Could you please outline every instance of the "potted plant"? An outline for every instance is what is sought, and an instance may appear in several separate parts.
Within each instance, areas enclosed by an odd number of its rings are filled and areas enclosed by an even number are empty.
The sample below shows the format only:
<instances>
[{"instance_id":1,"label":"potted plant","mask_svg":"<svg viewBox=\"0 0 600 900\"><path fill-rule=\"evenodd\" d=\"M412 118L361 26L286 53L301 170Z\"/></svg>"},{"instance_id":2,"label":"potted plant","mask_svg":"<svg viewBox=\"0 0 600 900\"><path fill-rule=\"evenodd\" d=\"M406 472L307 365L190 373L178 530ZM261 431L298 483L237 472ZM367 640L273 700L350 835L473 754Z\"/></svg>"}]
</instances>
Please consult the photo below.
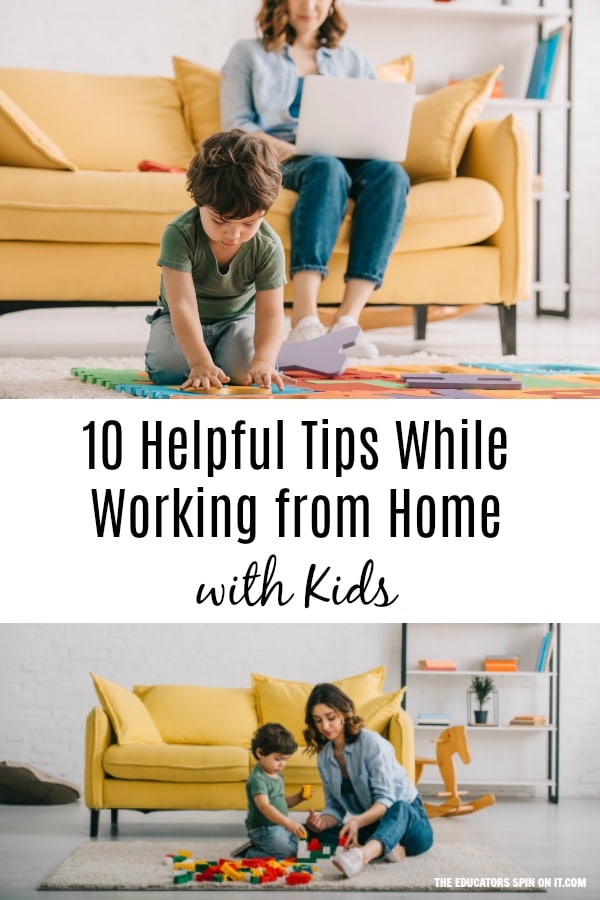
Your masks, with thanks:
<instances>
[{"instance_id":1,"label":"potted plant","mask_svg":"<svg viewBox=\"0 0 600 900\"><path fill-rule=\"evenodd\" d=\"M483 708L494 690L494 684L491 676L481 676L477 675L472 677L471 684L471 689L477 697L479 708L474 711L474 716L475 724L487 724L488 711Z\"/></svg>"}]
</instances>

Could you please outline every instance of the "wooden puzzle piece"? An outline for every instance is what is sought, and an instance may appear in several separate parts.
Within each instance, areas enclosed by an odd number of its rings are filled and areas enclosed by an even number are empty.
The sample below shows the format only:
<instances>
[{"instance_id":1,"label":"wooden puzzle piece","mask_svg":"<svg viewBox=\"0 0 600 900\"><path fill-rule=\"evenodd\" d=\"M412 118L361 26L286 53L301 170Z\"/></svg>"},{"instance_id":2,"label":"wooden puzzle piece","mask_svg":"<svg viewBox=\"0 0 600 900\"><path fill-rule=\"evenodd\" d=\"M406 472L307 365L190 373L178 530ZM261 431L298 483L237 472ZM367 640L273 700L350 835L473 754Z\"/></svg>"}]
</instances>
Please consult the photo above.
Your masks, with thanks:
<instances>
[{"instance_id":1,"label":"wooden puzzle piece","mask_svg":"<svg viewBox=\"0 0 600 900\"><path fill-rule=\"evenodd\" d=\"M277 361L277 367L285 371L296 370L311 372L328 377L333 377L340 374L346 369L347 355L343 350L353 346L360 331L359 326L348 326L328 333L312 340L285 343L281 348Z\"/></svg>"}]
</instances>

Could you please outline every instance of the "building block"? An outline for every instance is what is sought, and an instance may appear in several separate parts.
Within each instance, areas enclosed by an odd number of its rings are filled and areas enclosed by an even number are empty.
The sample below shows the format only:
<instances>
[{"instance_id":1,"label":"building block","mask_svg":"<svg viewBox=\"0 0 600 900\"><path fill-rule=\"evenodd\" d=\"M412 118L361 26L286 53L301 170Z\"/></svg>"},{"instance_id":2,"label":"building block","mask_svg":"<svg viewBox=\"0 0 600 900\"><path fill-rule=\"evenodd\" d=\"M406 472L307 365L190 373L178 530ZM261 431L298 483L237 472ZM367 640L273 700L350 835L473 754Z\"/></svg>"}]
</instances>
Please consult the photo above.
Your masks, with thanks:
<instances>
[{"instance_id":1,"label":"building block","mask_svg":"<svg viewBox=\"0 0 600 900\"><path fill-rule=\"evenodd\" d=\"M339 375L346 369L347 355L343 350L353 346L360 331L359 326L350 326L336 331L330 331L326 334L308 341L288 342L282 346L277 359L277 367L285 371L294 370L302 370L329 377Z\"/></svg>"}]
</instances>

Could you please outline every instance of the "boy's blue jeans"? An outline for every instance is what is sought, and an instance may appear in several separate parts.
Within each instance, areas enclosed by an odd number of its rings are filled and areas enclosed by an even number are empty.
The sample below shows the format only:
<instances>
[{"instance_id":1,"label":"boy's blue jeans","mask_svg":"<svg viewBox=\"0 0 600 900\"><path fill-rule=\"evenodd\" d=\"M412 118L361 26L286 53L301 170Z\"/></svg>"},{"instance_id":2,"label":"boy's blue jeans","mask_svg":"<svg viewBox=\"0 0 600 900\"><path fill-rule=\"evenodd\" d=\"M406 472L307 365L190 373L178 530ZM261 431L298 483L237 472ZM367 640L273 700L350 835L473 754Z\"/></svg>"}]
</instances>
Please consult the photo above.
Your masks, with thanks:
<instances>
[{"instance_id":1,"label":"boy's blue jeans","mask_svg":"<svg viewBox=\"0 0 600 900\"><path fill-rule=\"evenodd\" d=\"M250 313L237 318L202 325L204 340L215 364L221 368L230 378L229 384L239 385L243 383L254 355L254 330L255 318L253 309ZM152 381L157 384L179 385L187 378L190 368L176 339L168 310L158 309L146 319L152 325L145 355L147 372Z\"/></svg>"},{"instance_id":2,"label":"boy's blue jeans","mask_svg":"<svg viewBox=\"0 0 600 900\"><path fill-rule=\"evenodd\" d=\"M344 160L329 156L296 156L282 163L283 186L298 193L298 198L291 216L291 244L290 275L303 271L317 271L326 277L328 263L338 237L339 230L347 210L349 197L355 201L350 241L350 249L345 279L362 279L380 287L391 254L401 232L410 182L407 174L398 163L379 160Z\"/></svg>"},{"instance_id":3,"label":"boy's blue jeans","mask_svg":"<svg viewBox=\"0 0 600 900\"><path fill-rule=\"evenodd\" d=\"M369 826L359 829L358 839L361 846L371 839L377 840L382 844L384 856L399 844L404 847L407 856L416 856L430 849L433 843L433 833L430 821L420 797L418 795L413 802L398 801L389 807L381 819ZM311 837L316 836L321 842L336 843L342 826L341 824L320 832L312 832L307 825Z\"/></svg>"},{"instance_id":4,"label":"boy's blue jeans","mask_svg":"<svg viewBox=\"0 0 600 900\"><path fill-rule=\"evenodd\" d=\"M260 856L266 856L278 859L285 859L297 857L298 841L296 837L284 827L279 825L261 826L249 831L249 837L253 845L253 849L248 851L247 856L251 856L255 853Z\"/></svg>"}]
</instances>

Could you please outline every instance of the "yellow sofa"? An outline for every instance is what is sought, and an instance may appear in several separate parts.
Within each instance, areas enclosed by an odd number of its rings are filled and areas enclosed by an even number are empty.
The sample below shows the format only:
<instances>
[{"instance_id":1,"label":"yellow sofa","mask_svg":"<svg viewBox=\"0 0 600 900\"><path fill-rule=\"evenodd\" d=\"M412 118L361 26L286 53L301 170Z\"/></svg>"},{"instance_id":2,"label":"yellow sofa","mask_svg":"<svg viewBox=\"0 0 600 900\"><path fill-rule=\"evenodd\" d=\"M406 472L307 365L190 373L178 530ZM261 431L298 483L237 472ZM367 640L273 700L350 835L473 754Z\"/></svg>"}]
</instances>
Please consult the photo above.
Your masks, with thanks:
<instances>
[{"instance_id":1,"label":"yellow sofa","mask_svg":"<svg viewBox=\"0 0 600 900\"><path fill-rule=\"evenodd\" d=\"M219 74L191 62L174 58L174 77L96 75L0 67L0 313L28 306L76 303L154 303L158 292L159 272L156 263L160 238L167 223L191 204L182 172L137 171L143 159L185 170L198 142L219 128ZM375 293L360 322L366 327L408 323L414 314L417 337L424 337L426 320L483 304L495 304L499 308L503 351L507 354L516 350L516 303L530 295L531 215L529 150L524 128L511 114L500 121L476 121L499 73L497 69L428 95L416 104L406 164L412 183L405 224L381 289ZM335 306L341 296L351 222L351 208L342 229L318 302L325 307ZM289 217L297 195L284 189L268 217L289 252ZM394 77L399 67L383 67L381 77Z\"/></svg>"},{"instance_id":2,"label":"yellow sofa","mask_svg":"<svg viewBox=\"0 0 600 900\"><path fill-rule=\"evenodd\" d=\"M185 685L136 686L132 691L96 675L92 676L101 705L93 708L86 719L84 798L91 813L90 836L98 836L100 809L111 809L112 832L117 833L119 808L143 811L246 809L245 783L255 762L250 750L252 736L261 723L279 722L290 730L300 746L285 768L286 792L293 793L306 784L314 785L314 797L295 809L306 810L312 805L322 808L323 798L315 758L305 754L303 745L304 709L312 684L253 674L251 687L239 689ZM379 666L367 672L334 682L352 698L367 727L386 736L395 748L396 756L414 782L415 772L414 732L411 719L400 706L403 690L382 694L385 668Z\"/></svg>"}]
</instances>

